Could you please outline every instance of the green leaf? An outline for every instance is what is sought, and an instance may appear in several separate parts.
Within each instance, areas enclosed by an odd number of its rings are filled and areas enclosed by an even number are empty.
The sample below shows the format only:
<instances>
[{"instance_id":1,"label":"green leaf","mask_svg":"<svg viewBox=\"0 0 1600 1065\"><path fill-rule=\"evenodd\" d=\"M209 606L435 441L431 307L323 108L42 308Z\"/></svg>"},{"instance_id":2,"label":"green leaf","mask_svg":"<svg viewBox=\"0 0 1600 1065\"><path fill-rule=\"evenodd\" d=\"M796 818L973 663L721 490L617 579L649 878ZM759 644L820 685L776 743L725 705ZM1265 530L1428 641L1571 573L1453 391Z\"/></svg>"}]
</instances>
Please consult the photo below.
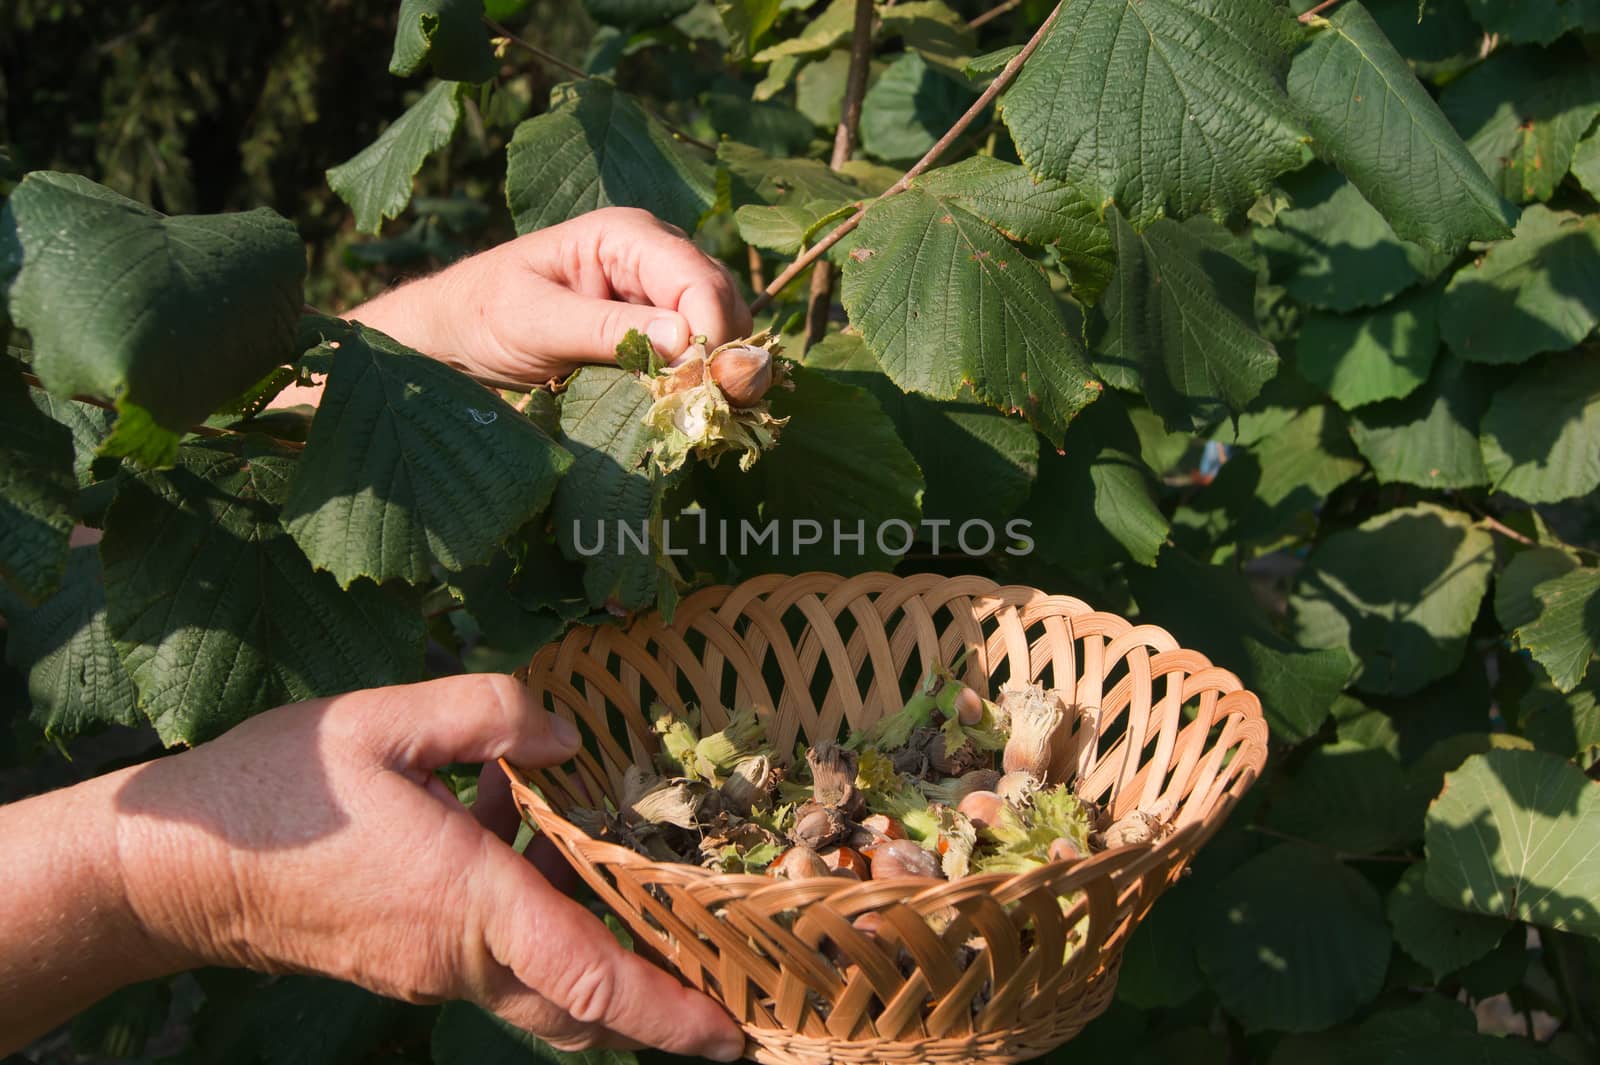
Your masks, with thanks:
<instances>
[{"instance_id":1,"label":"green leaf","mask_svg":"<svg viewBox=\"0 0 1600 1065\"><path fill-rule=\"evenodd\" d=\"M400 12L389 69L392 75L411 76L429 62L436 76L446 80L476 83L489 81L496 76L497 66L487 32L481 20L484 13L482 0L401 0Z\"/></svg>"},{"instance_id":2,"label":"green leaf","mask_svg":"<svg viewBox=\"0 0 1600 1065\"><path fill-rule=\"evenodd\" d=\"M1310 44L1295 57L1288 79L1288 95L1299 106L1319 150L1326 154L1385 218L1400 238L1451 254L1459 252L1468 242L1508 238L1516 213L1505 203L1434 101L1364 7L1350 0L1319 23Z\"/></svg>"},{"instance_id":3,"label":"green leaf","mask_svg":"<svg viewBox=\"0 0 1600 1065\"><path fill-rule=\"evenodd\" d=\"M747 57L776 20L780 12L780 0L720 0L716 6L730 39L730 55L739 58Z\"/></svg>"},{"instance_id":4,"label":"green leaf","mask_svg":"<svg viewBox=\"0 0 1600 1065\"><path fill-rule=\"evenodd\" d=\"M1399 882L1390 892L1386 908L1396 941L1406 953L1425 966L1439 979L1486 955L1497 946L1513 925L1505 920L1460 912L1440 905L1427 894L1424 883L1427 874L1426 865L1418 863L1408 867Z\"/></svg>"},{"instance_id":5,"label":"green leaf","mask_svg":"<svg viewBox=\"0 0 1600 1065\"><path fill-rule=\"evenodd\" d=\"M703 98L712 126L720 137L752 145L779 157L805 152L815 132L811 121L798 111L784 103L772 101L753 101L747 94L715 91L705 93Z\"/></svg>"},{"instance_id":6,"label":"green leaf","mask_svg":"<svg viewBox=\"0 0 1600 1065\"><path fill-rule=\"evenodd\" d=\"M1600 483L1600 380L1600 361L1593 352L1579 351L1550 357L1519 372L1510 383L1496 392L1481 423L1481 439L1485 463L1495 489L1532 503L1547 503L1589 495Z\"/></svg>"},{"instance_id":7,"label":"green leaf","mask_svg":"<svg viewBox=\"0 0 1600 1065\"><path fill-rule=\"evenodd\" d=\"M1580 568L1542 582L1532 589L1541 607L1539 616L1516 629L1516 638L1545 669L1558 690L1569 693L1581 682L1600 643L1600 569Z\"/></svg>"},{"instance_id":8,"label":"green leaf","mask_svg":"<svg viewBox=\"0 0 1600 1065\"><path fill-rule=\"evenodd\" d=\"M630 610L648 604L656 592L656 561L652 548L660 501L660 487L644 462L652 441L643 417L653 402L649 391L632 373L607 367L589 366L576 373L563 396L560 443L573 455L571 466L557 488L552 514L558 542L565 557L585 563L584 587L593 605L614 603Z\"/></svg>"},{"instance_id":9,"label":"green leaf","mask_svg":"<svg viewBox=\"0 0 1600 1065\"><path fill-rule=\"evenodd\" d=\"M349 160L325 171L330 188L355 212L356 230L365 233L378 233L384 220L397 217L411 201L413 180L427 158L451 141L461 114L457 83L442 81L432 86L372 143Z\"/></svg>"},{"instance_id":10,"label":"green leaf","mask_svg":"<svg viewBox=\"0 0 1600 1065\"><path fill-rule=\"evenodd\" d=\"M1371 312L1344 315L1315 311L1305 314L1296 346L1297 367L1307 380L1325 389L1342 408L1350 410L1361 405L1408 395L1427 379L1439 347L1437 316L1439 289L1432 287L1407 293Z\"/></svg>"},{"instance_id":11,"label":"green leaf","mask_svg":"<svg viewBox=\"0 0 1600 1065\"><path fill-rule=\"evenodd\" d=\"M470 1003L453 1001L439 1012L431 1037L431 1054L435 1065L579 1065L636 1065L637 1057L631 1052L599 1049L582 1052L559 1051L526 1032Z\"/></svg>"},{"instance_id":12,"label":"green leaf","mask_svg":"<svg viewBox=\"0 0 1600 1065\"><path fill-rule=\"evenodd\" d=\"M1505 197L1517 203L1548 200L1568 173L1576 146L1600 113L1600 68L1581 53L1525 48L1501 50L1448 86L1440 96L1441 107L1455 129L1461 133L1476 160Z\"/></svg>"},{"instance_id":13,"label":"green leaf","mask_svg":"<svg viewBox=\"0 0 1600 1065\"><path fill-rule=\"evenodd\" d=\"M1380 305L1448 265L1449 257L1434 256L1419 246L1401 241L1381 214L1351 184L1329 168L1314 167L1283 182L1295 205L1277 213L1275 228L1255 228L1255 241L1264 252L1272 275L1297 300L1309 306L1344 312Z\"/></svg>"},{"instance_id":14,"label":"green leaf","mask_svg":"<svg viewBox=\"0 0 1600 1065\"><path fill-rule=\"evenodd\" d=\"M663 362L648 338L637 330L630 328L616 348L617 365L622 369L636 374L655 373L662 367Z\"/></svg>"},{"instance_id":15,"label":"green leaf","mask_svg":"<svg viewBox=\"0 0 1600 1065\"><path fill-rule=\"evenodd\" d=\"M753 147L726 140L719 144L717 160L728 181L728 198L734 207L757 204L795 206L820 201L842 202L859 200L864 197L864 190L850 178L833 170L819 160L774 158Z\"/></svg>"},{"instance_id":16,"label":"green leaf","mask_svg":"<svg viewBox=\"0 0 1600 1065\"><path fill-rule=\"evenodd\" d=\"M1536 586L1544 582L1564 575L1579 567L1579 563L1573 555L1559 548L1541 546L1519 551L1511 557L1495 581L1495 616L1507 633L1538 619L1543 607L1533 592Z\"/></svg>"},{"instance_id":17,"label":"green leaf","mask_svg":"<svg viewBox=\"0 0 1600 1065\"><path fill-rule=\"evenodd\" d=\"M990 223L1015 242L1054 247L1068 271L1075 290L1086 299L1096 298L1113 278L1115 266L1109 229L1097 210L1079 191L1059 181L1034 178L1022 167L985 156L976 156L956 164L932 170L918 179L920 184L938 197L959 204Z\"/></svg>"},{"instance_id":18,"label":"green leaf","mask_svg":"<svg viewBox=\"0 0 1600 1065\"><path fill-rule=\"evenodd\" d=\"M75 507L78 486L73 467L73 434L42 412L10 360L0 366L0 423L7 427L0 439L0 578L34 603L45 598L57 587L66 568L70 534L76 522Z\"/></svg>"},{"instance_id":19,"label":"green leaf","mask_svg":"<svg viewBox=\"0 0 1600 1065\"><path fill-rule=\"evenodd\" d=\"M1118 1000L1143 1009L1166 1008L1183 1005L1206 987L1196 956L1195 941L1211 913L1206 885L1196 883L1193 877L1186 877L1170 887L1132 934L1124 953L1116 990Z\"/></svg>"},{"instance_id":20,"label":"green leaf","mask_svg":"<svg viewBox=\"0 0 1600 1065\"><path fill-rule=\"evenodd\" d=\"M1022 413L1047 436L1058 443L1069 420L1100 394L1081 347L1042 271L977 214L953 200L913 184L910 190L876 204L864 217L843 274L842 303L883 369L902 390L920 392L937 399L956 399L967 386L981 400L1001 409Z\"/></svg>"},{"instance_id":21,"label":"green leaf","mask_svg":"<svg viewBox=\"0 0 1600 1065\"><path fill-rule=\"evenodd\" d=\"M1305 136L1282 86L1295 40L1294 23L1283 6L1263 0L1148 0L1133 6L1122 0L1078 0L1062 7L1051 29L1003 99L1001 111L1024 163L1036 174L1065 180L1100 205L1113 204L1139 228L1165 213L1179 218L1204 211L1226 216L1251 204L1273 177L1302 163Z\"/></svg>"},{"instance_id":22,"label":"green leaf","mask_svg":"<svg viewBox=\"0 0 1600 1065\"><path fill-rule=\"evenodd\" d=\"M867 92L863 101L860 126L861 144L866 153L887 162L909 162L920 158L954 123L975 99L976 93L958 82L937 72L914 50L895 59Z\"/></svg>"},{"instance_id":23,"label":"green leaf","mask_svg":"<svg viewBox=\"0 0 1600 1065\"><path fill-rule=\"evenodd\" d=\"M1576 29L1600 33L1600 4L1593 0L1547 0L1540 2L1525 0L1468 0L1474 20L1488 32L1502 35L1508 43L1547 44L1564 34Z\"/></svg>"},{"instance_id":24,"label":"green leaf","mask_svg":"<svg viewBox=\"0 0 1600 1065\"><path fill-rule=\"evenodd\" d=\"M362 581L342 591L332 575L317 572L278 521L277 512L294 470L294 459L257 438L207 440L180 450L174 470L141 474L123 485L108 513L100 554L104 560L108 624L119 653L138 687L141 706L165 743L196 743L221 733L249 714L287 702L420 678L423 623L415 600Z\"/></svg>"},{"instance_id":25,"label":"green leaf","mask_svg":"<svg viewBox=\"0 0 1600 1065\"><path fill-rule=\"evenodd\" d=\"M0 585L0 612L7 620L6 659L26 675L31 718L53 739L65 740L104 724L138 724L137 693L113 646L106 624L105 593L98 551L92 545L72 548L59 589L37 606L30 606L5 587Z\"/></svg>"},{"instance_id":26,"label":"green leaf","mask_svg":"<svg viewBox=\"0 0 1600 1065\"><path fill-rule=\"evenodd\" d=\"M725 462L714 472L719 494L731 504L732 518L749 522L758 532L776 521L776 541L752 568L794 573L823 567L843 574L892 568L907 548L922 518L923 475L894 424L867 390L804 367L795 367L793 391L775 390L769 396L773 416L789 418L777 445L745 473ZM957 530L949 530L943 550L950 550ZM737 526L730 520L730 545Z\"/></svg>"},{"instance_id":27,"label":"green leaf","mask_svg":"<svg viewBox=\"0 0 1600 1065\"><path fill-rule=\"evenodd\" d=\"M802 204L786 203L772 206L749 204L739 207L735 213L735 220L740 236L746 243L786 255L797 255L823 219L850 209L850 204L841 201L815 200Z\"/></svg>"},{"instance_id":28,"label":"green leaf","mask_svg":"<svg viewBox=\"0 0 1600 1065\"><path fill-rule=\"evenodd\" d=\"M333 366L285 501L281 522L317 569L332 572L343 588L364 577L380 583L394 578L418 585L431 580L433 560L454 571L487 559L495 546L545 507L571 458L529 420L494 394L458 372L358 324L334 334Z\"/></svg>"},{"instance_id":29,"label":"green leaf","mask_svg":"<svg viewBox=\"0 0 1600 1065\"><path fill-rule=\"evenodd\" d=\"M1116 397L1105 397L1089 408L1068 428L1060 454L1047 445L1040 453L1038 478L1023 516L1029 518L1040 556L1067 569L1087 569L1115 563L1128 557L1145 566L1153 565L1168 533L1168 522L1151 496L1151 475L1141 459L1138 438L1126 411Z\"/></svg>"},{"instance_id":30,"label":"green leaf","mask_svg":"<svg viewBox=\"0 0 1600 1065\"><path fill-rule=\"evenodd\" d=\"M1585 756L1600 747L1600 671L1588 673L1581 684L1569 693L1561 693L1552 685L1540 683L1523 696L1519 709L1521 730L1537 748L1565 758Z\"/></svg>"},{"instance_id":31,"label":"green leaf","mask_svg":"<svg viewBox=\"0 0 1600 1065\"><path fill-rule=\"evenodd\" d=\"M553 539L546 536L540 522L535 524L484 563L446 576L451 591L465 608L450 614L452 626L466 645L462 663L471 671L513 672L526 664L538 647L557 638L569 622L583 618L591 609L582 584L582 568L563 560Z\"/></svg>"},{"instance_id":32,"label":"green leaf","mask_svg":"<svg viewBox=\"0 0 1600 1065\"><path fill-rule=\"evenodd\" d=\"M1348 649L1357 663L1356 688L1402 696L1454 671L1461 661L1470 630L1487 587L1493 556L1493 539L1462 514L1428 503L1383 512L1354 528L1332 533L1313 551L1290 596L1299 640L1307 646Z\"/></svg>"},{"instance_id":33,"label":"green leaf","mask_svg":"<svg viewBox=\"0 0 1600 1065\"><path fill-rule=\"evenodd\" d=\"M847 49L839 48L824 56L806 63L795 78L795 107L816 126L826 130L836 130L842 115L843 96L847 85L850 56Z\"/></svg>"},{"instance_id":34,"label":"green leaf","mask_svg":"<svg viewBox=\"0 0 1600 1065\"><path fill-rule=\"evenodd\" d=\"M1365 878L1321 852L1290 844L1273 848L1239 867L1214 891L1212 919L1203 924L1199 939L1199 961L1223 1007L1248 1030L1315 1031L1347 1018L1379 994L1391 951L1391 938L1378 895Z\"/></svg>"},{"instance_id":35,"label":"green leaf","mask_svg":"<svg viewBox=\"0 0 1600 1065\"><path fill-rule=\"evenodd\" d=\"M1132 568L1127 571L1128 582L1146 620L1170 631L1182 645L1203 652L1217 665L1234 672L1260 699L1274 738L1291 744L1315 735L1350 675L1353 663L1342 649L1308 650L1296 647L1275 630L1237 570L1204 564L1175 549L1166 548L1154 569Z\"/></svg>"},{"instance_id":36,"label":"green leaf","mask_svg":"<svg viewBox=\"0 0 1600 1065\"><path fill-rule=\"evenodd\" d=\"M1440 309L1441 328L1445 342L1464 358L1485 363L1520 363L1542 352L1565 350L1580 341L1600 323L1600 215L1582 216L1534 205L1524 212L1512 240L1491 247L1480 261L1461 268L1447 286Z\"/></svg>"},{"instance_id":37,"label":"green leaf","mask_svg":"<svg viewBox=\"0 0 1600 1065\"><path fill-rule=\"evenodd\" d=\"M1420 824L1403 819L1406 776L1397 758L1389 752L1343 741L1317 747L1308 754L1275 798L1267 816L1267 824L1294 837L1319 843L1346 853L1382 852L1420 834Z\"/></svg>"},{"instance_id":38,"label":"green leaf","mask_svg":"<svg viewBox=\"0 0 1600 1065\"><path fill-rule=\"evenodd\" d=\"M1598 129L1578 145L1574 152L1571 173L1591 196L1600 201L1600 129Z\"/></svg>"},{"instance_id":39,"label":"green leaf","mask_svg":"<svg viewBox=\"0 0 1600 1065\"><path fill-rule=\"evenodd\" d=\"M846 38L853 29L856 0L832 0L818 16L798 35L779 42L760 51L753 58L758 63L768 63L785 56L805 55L828 50Z\"/></svg>"},{"instance_id":40,"label":"green leaf","mask_svg":"<svg viewBox=\"0 0 1600 1065\"><path fill-rule=\"evenodd\" d=\"M892 5L886 5L878 10L883 37L899 36L904 40L906 47L950 74L958 74L975 50L975 32L968 27L966 18L941 0L908 0Z\"/></svg>"},{"instance_id":41,"label":"green leaf","mask_svg":"<svg viewBox=\"0 0 1600 1065\"><path fill-rule=\"evenodd\" d=\"M260 379L271 367L291 357L302 300L306 254L292 223L266 209L235 214L168 217L80 177L38 170L25 176L0 213L0 284L4 282L11 321L32 335L35 371L50 391L59 395L84 394L117 401L124 419L144 424L145 457L161 457L170 444L148 429L183 430Z\"/></svg>"},{"instance_id":42,"label":"green leaf","mask_svg":"<svg viewBox=\"0 0 1600 1065\"><path fill-rule=\"evenodd\" d=\"M73 468L79 487L88 487L94 480L91 468L102 445L111 432L115 419L115 413L102 407L82 402L53 396L43 390L29 389L32 402L50 419L66 427L71 437L73 456Z\"/></svg>"},{"instance_id":43,"label":"green leaf","mask_svg":"<svg viewBox=\"0 0 1600 1065\"><path fill-rule=\"evenodd\" d=\"M895 429L927 481L922 503L922 517L931 520L945 519L956 525L978 517L999 527L1014 514L1032 489L1038 468L1039 447L1037 434L1022 420L1006 416L967 397L950 401L935 401L901 391L882 373L860 337L836 332L806 351L805 365L842 382L865 388L894 423Z\"/></svg>"},{"instance_id":44,"label":"green leaf","mask_svg":"<svg viewBox=\"0 0 1600 1065\"><path fill-rule=\"evenodd\" d=\"M1539 751L1495 750L1473 757L1446 778L1445 789L1429 808L1425 832L1428 893L1445 905L1470 912L1524 920L1537 925L1592 935L1600 934L1600 845L1600 788L1569 762Z\"/></svg>"},{"instance_id":45,"label":"green leaf","mask_svg":"<svg viewBox=\"0 0 1600 1065\"><path fill-rule=\"evenodd\" d=\"M1186 425L1199 430L1243 409L1276 373L1279 363L1275 348L1256 331L1251 303L1254 292L1254 271L1228 253L1226 232L1204 219L1181 224L1163 218L1139 234L1115 211L1109 218L1118 271L1103 304L1109 326L1100 351L1105 362L1135 371L1150 405L1171 429Z\"/></svg>"},{"instance_id":46,"label":"green leaf","mask_svg":"<svg viewBox=\"0 0 1600 1065\"><path fill-rule=\"evenodd\" d=\"M1370 405L1351 413L1351 435L1381 483L1403 483L1432 488L1464 488L1490 483L1478 441L1479 422L1489 404L1489 388L1482 370L1447 354L1438 360L1427 383L1406 397Z\"/></svg>"},{"instance_id":47,"label":"green leaf","mask_svg":"<svg viewBox=\"0 0 1600 1065\"><path fill-rule=\"evenodd\" d=\"M518 233L526 233L604 206L640 207L691 232L714 198L713 170L642 109L633 97L600 80L561 84L552 89L550 111L519 124L508 148L507 199Z\"/></svg>"}]
</instances>

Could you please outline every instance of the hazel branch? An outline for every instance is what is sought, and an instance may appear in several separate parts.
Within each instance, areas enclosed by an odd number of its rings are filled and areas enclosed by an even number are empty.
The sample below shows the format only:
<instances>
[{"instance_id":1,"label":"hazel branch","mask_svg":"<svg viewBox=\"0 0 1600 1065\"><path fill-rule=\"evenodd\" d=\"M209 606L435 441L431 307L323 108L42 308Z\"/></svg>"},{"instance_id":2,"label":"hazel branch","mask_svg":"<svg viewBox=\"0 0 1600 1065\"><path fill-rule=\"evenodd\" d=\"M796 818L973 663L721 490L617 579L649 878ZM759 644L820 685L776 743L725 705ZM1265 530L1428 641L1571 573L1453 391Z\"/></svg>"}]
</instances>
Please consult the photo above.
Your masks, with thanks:
<instances>
[{"instance_id":1,"label":"hazel branch","mask_svg":"<svg viewBox=\"0 0 1600 1065\"><path fill-rule=\"evenodd\" d=\"M1303 24L1309 24L1319 16L1321 12L1332 7L1341 1L1339 0L1321 0L1321 2L1305 12L1298 16L1298 21Z\"/></svg>"},{"instance_id":2,"label":"hazel branch","mask_svg":"<svg viewBox=\"0 0 1600 1065\"><path fill-rule=\"evenodd\" d=\"M773 280L751 305L751 313L758 313L770 305L774 296L842 239L856 228L873 204L905 191L914 179L934 165L946 150L959 139L993 101L1015 78L1022 67L1038 48L1059 14L1063 3L1059 2L1018 54L1011 59L974 103L938 141L895 183L874 200L865 203L839 225L801 254Z\"/></svg>"},{"instance_id":3,"label":"hazel branch","mask_svg":"<svg viewBox=\"0 0 1600 1065\"><path fill-rule=\"evenodd\" d=\"M830 168L837 173L851 157L857 138L873 46L874 14L874 0L857 0L849 64L841 112L830 161ZM813 274L806 316L807 345L817 343L826 333L833 292L833 272L829 264L823 262L818 264Z\"/></svg>"}]
</instances>

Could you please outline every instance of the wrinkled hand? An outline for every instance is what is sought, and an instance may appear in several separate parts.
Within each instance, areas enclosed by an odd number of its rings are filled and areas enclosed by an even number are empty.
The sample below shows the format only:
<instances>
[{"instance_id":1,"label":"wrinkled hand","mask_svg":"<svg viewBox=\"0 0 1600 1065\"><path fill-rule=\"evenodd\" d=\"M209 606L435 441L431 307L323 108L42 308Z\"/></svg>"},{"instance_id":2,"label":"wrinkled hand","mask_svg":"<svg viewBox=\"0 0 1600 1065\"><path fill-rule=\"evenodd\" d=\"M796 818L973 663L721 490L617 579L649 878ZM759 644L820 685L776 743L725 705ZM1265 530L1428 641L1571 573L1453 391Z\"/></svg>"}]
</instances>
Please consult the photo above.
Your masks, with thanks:
<instances>
[{"instance_id":1,"label":"wrinkled hand","mask_svg":"<svg viewBox=\"0 0 1600 1065\"><path fill-rule=\"evenodd\" d=\"M615 362L615 348L631 328L643 333L669 362L684 352L694 335L705 335L712 346L750 334L753 319L728 269L699 250L681 231L636 208L604 208L516 239L462 261L440 273L394 289L346 314L479 378L525 385L543 384L588 363Z\"/></svg>"},{"instance_id":2,"label":"wrinkled hand","mask_svg":"<svg viewBox=\"0 0 1600 1065\"><path fill-rule=\"evenodd\" d=\"M558 890L462 807L431 770L454 761L490 761L502 756L529 766L556 764L572 755L578 742L552 715L534 708L522 687L505 676L469 675L294 704L254 717L215 741L138 769L117 794L118 849L128 900L140 920L188 962L327 974L409 1002L470 999L563 1049L648 1044L678 1053L732 1060L743 1046L742 1034L720 1007L619 946L602 923Z\"/></svg>"}]
</instances>

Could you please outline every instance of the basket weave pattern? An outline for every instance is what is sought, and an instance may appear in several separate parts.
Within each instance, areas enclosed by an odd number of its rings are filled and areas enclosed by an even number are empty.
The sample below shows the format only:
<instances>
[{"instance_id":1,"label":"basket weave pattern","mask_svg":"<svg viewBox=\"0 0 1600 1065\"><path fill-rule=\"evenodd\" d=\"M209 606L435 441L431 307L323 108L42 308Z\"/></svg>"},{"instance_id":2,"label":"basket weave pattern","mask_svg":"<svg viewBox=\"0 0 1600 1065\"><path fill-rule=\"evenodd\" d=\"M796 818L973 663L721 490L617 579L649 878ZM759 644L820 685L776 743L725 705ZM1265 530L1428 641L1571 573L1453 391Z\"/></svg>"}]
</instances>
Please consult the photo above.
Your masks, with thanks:
<instances>
[{"instance_id":1,"label":"basket weave pattern","mask_svg":"<svg viewBox=\"0 0 1600 1065\"><path fill-rule=\"evenodd\" d=\"M1040 1055L1071 1037L1109 1005L1127 936L1262 770L1268 735L1257 699L1236 678L1154 626L1133 624L1074 599L975 577L806 574L701 590L680 602L671 625L651 613L626 628L579 628L535 655L526 682L538 703L577 722L590 741L566 770L508 771L522 809L644 945L654 948L692 985L722 1002L749 1033L752 1056L769 1063L1018 1061ZM954 662L965 649L964 680L991 698L1002 684L1035 681L1074 694L1070 739L1055 746L1050 782L1071 780L1081 797L1107 806L1115 819L1138 807L1174 826L1168 837L1018 874L980 874L957 880L774 880L654 861L625 848L591 838L560 816L565 809L616 800L628 765L650 765L657 748L650 706L699 704L708 733L726 724L724 709L756 707L778 752L858 729L897 709L931 664ZM862 936L850 922L870 910L884 918L877 938Z\"/></svg>"}]
</instances>

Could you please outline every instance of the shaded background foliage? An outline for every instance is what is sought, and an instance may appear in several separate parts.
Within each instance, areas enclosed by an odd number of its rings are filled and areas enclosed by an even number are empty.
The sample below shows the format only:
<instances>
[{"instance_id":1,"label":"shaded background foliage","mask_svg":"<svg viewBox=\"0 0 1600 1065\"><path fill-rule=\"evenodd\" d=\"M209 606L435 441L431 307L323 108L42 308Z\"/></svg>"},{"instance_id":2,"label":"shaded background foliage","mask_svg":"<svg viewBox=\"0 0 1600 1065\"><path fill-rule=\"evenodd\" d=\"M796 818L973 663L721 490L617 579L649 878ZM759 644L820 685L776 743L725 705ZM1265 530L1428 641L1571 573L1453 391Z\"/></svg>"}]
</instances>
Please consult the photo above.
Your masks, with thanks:
<instances>
[{"instance_id":1,"label":"shaded background foliage","mask_svg":"<svg viewBox=\"0 0 1600 1065\"><path fill-rule=\"evenodd\" d=\"M108 541L62 560L61 591L3 588L7 668L1 673L0 802L162 752L161 740L194 743L264 706L133 705L152 680L140 647L175 638L193 598L151 633L130 631L128 603L172 589L119 582L117 562L142 548L141 529L194 534L208 516L174 508L185 484L221 484L252 507L226 542L301 560L305 598L336 613L402 603L400 633L364 645L365 674L510 668L569 624L678 594L656 557L579 564L560 535L567 516L615 516L568 482L612 484L634 518L698 504L712 517L1030 518L1036 552L968 558L924 541L897 568L982 573L1070 594L1162 625L1260 691L1274 729L1271 773L1131 942L1113 1009L1054 1056L1233 1062L1593 1061L1600 1052L1600 886L1595 877L1600 676L1589 667L1600 638L1600 234L1600 9L1590 0L1427 0L1347 0L1311 41L1299 41L1274 3L1232 0L1211 5L1282 45L1262 71L1218 44L1215 57L1272 89L1249 124L1229 126L1209 184L1170 174L1127 183L1121 159L1063 150L1061 128L1027 121L1065 91L1069 115L1109 129L1127 116L1048 43L1009 94L959 141L944 168L875 213L829 257L844 273L825 340L804 347L804 279L773 305L804 364L789 437L749 475L702 468L663 484L635 468L646 442L605 433L605 414L639 401L629 379L586 370L560 407L541 397L521 411L549 436L497 437L506 468L549 463L536 488L495 498L494 529L448 529L415 500L386 499L363 520L405 522L419 549L385 561L319 538L315 517L354 495L338 448L306 440L312 479L292 473L305 419L212 419L289 442L186 442L168 474L94 455L111 425L104 411L34 396L75 437L75 479L49 487ZM398 279L584 209L550 175L589 165L607 135L653 138L656 166L600 174L602 195L675 217L747 280L774 275L820 217L890 183L952 123L1051 5L1029 0L969 28L984 6L905 2L882 10L856 159L839 174L825 168L846 70L850 2L644 0L487 5L524 39L615 83L557 89L569 75L515 47L413 55L405 77L381 74L397 28L394 2L103 5L16 0L0 12L0 135L11 171L70 170L171 215L275 207L308 243L307 300L335 311ZM26 1054L31 1061L510 1062L567 1058L466 1006L408 1007L325 981L207 971L120 992ZM1070 421L997 389L984 349L906 352L894 338L903 294L877 268L910 228L948 216L986 253L1041 265L1045 291L1108 390ZM1422 181L1383 176L1400 138L1342 130L1346 100L1375 94L1417 116L1422 92L1439 103L1438 171ZM459 112L441 146L401 137L386 150L418 170L393 211L381 190L329 176L415 107ZM826 551L771 563L696 551L676 567L690 581L837 564ZM417 381L403 354L309 318L346 361ZM291 696L340 686L324 660L291 660L265 689ZM1099 34L1109 5L1081 0L1058 33ZM1080 372L1044 344L1027 351L1066 393ZM634 99L693 138L721 144L714 157L672 141ZM1145 0L1154 25L1204 5ZM241 481L242 447L282 475ZM89 662L110 680L86 693L70 681ZM450 79L490 63L487 88L432 81ZM1030 290L1012 277L987 280L1019 305ZM341 380L327 348L302 365ZM1010 186L1021 160L1051 180ZM468 382L429 380L440 397ZM916 293L933 318L940 292Z\"/></svg>"}]
</instances>

